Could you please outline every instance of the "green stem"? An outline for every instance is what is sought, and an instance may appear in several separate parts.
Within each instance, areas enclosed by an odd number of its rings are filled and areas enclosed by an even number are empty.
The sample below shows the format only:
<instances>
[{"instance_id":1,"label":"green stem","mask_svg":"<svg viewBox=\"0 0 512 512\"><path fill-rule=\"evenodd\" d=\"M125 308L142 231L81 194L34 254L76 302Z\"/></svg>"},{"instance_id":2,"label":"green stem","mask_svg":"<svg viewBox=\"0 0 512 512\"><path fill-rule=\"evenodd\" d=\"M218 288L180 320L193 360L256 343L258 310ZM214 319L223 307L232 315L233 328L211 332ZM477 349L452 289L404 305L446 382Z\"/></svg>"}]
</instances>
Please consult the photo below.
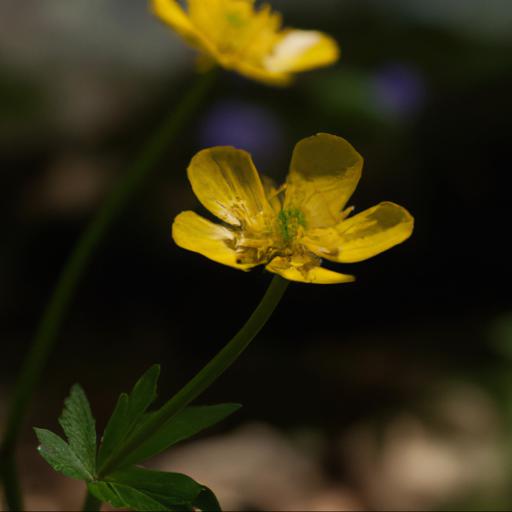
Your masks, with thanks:
<instances>
[{"instance_id":1,"label":"green stem","mask_svg":"<svg viewBox=\"0 0 512 512\"><path fill-rule=\"evenodd\" d=\"M229 343L198 373L151 418L119 451L113 453L111 457L105 461L99 472L99 478L110 473L123 463L123 460L142 444L147 438L155 433L171 418L179 412L203 392L232 365L266 323L279 303L288 285L288 281L276 275L273 279L260 303L245 324Z\"/></svg>"},{"instance_id":2,"label":"green stem","mask_svg":"<svg viewBox=\"0 0 512 512\"><path fill-rule=\"evenodd\" d=\"M88 491L87 492L84 503L82 507L82 511L85 512L95 512L100 511L102 503L100 500L99 500L93 495Z\"/></svg>"},{"instance_id":3,"label":"green stem","mask_svg":"<svg viewBox=\"0 0 512 512\"><path fill-rule=\"evenodd\" d=\"M112 192L84 232L69 257L41 319L28 354L24 362L11 399L7 417L7 424L1 447L1 452L4 458L11 459L34 391L39 382L48 359L55 345L60 327L81 278L96 248L131 197L164 153L172 140L197 109L213 83L215 71L199 76L197 81L187 92L184 98L173 109L144 147L140 156ZM16 475L3 474L4 482L16 480Z\"/></svg>"},{"instance_id":4,"label":"green stem","mask_svg":"<svg viewBox=\"0 0 512 512\"><path fill-rule=\"evenodd\" d=\"M0 454L0 476L4 483L4 488L5 500L7 504L7 510L14 511L22 510L22 499L21 492L17 476L16 462L15 459L14 452L8 453L1 451Z\"/></svg>"}]
</instances>

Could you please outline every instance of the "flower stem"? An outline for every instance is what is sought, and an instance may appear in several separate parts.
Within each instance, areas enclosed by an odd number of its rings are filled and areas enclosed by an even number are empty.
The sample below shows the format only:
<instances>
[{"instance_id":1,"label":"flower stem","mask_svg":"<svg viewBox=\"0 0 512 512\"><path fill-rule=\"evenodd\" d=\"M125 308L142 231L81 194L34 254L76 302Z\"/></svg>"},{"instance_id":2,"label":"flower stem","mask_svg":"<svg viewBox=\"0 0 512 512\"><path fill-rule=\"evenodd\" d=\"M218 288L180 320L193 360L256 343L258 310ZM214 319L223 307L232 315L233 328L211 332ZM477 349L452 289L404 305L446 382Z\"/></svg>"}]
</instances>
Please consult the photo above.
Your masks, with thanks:
<instances>
[{"instance_id":1,"label":"flower stem","mask_svg":"<svg viewBox=\"0 0 512 512\"><path fill-rule=\"evenodd\" d=\"M13 454L6 454L4 451L0 450L0 477L4 483L4 494L5 500L8 505L8 510L19 511L17 510L22 510L22 498L17 473L16 462Z\"/></svg>"},{"instance_id":2,"label":"flower stem","mask_svg":"<svg viewBox=\"0 0 512 512\"><path fill-rule=\"evenodd\" d=\"M233 364L270 318L285 292L289 282L276 274L272 280L263 298L246 323L225 347L175 395L155 413L151 421L147 422L143 428L135 433L119 451L113 453L111 457L107 459L99 471L99 477L107 475L113 471L136 449L150 436L156 432L171 418L178 413L203 392Z\"/></svg>"},{"instance_id":3,"label":"flower stem","mask_svg":"<svg viewBox=\"0 0 512 512\"><path fill-rule=\"evenodd\" d=\"M164 153L173 139L197 110L201 102L211 88L216 72L212 71L199 77L194 85L188 89L183 99L173 109L143 148L139 157L114 189L102 207L92 220L76 244L64 267L40 321L31 346L21 369L8 410L6 430L1 444L0 455L5 461L0 463L6 469L2 476L5 486L17 484L17 478L12 461L16 444L35 389L39 382L49 357L55 345L61 325L77 287L94 251L137 189ZM6 493L10 508L21 509L21 504L9 499L9 493Z\"/></svg>"}]
</instances>

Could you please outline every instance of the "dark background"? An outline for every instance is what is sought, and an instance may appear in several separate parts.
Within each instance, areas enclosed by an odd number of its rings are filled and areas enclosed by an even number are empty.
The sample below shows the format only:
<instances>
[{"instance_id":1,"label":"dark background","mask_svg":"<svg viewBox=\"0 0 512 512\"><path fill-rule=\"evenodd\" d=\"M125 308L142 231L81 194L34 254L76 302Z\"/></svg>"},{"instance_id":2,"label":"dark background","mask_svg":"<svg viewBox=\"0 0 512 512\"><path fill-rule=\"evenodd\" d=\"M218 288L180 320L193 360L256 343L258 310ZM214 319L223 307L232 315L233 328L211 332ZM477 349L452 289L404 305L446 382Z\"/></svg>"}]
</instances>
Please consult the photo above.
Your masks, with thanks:
<instances>
[{"instance_id":1,"label":"dark background","mask_svg":"<svg viewBox=\"0 0 512 512\"><path fill-rule=\"evenodd\" d=\"M346 137L365 158L364 176L351 202L360 211L386 199L404 205L416 218L415 232L409 241L369 261L336 269L357 275L356 284L325 286L292 284L277 312L240 361L206 393L200 402L240 401L244 410L209 435L228 443L255 422L266 427L248 434L268 446L264 432L274 434L288 451L314 465L315 475L289 477L300 489L303 508L505 509L512 507L511 434L512 304L509 294L508 205L512 111L512 4L506 0L436 1L273 1L288 25L324 30L337 38L344 54L336 66L302 75L290 89L270 88L223 72L195 119L183 130L100 247L79 288L36 399L29 425L53 427L68 389L76 380L86 388L101 428L117 397L153 362L162 363L161 397L166 398L206 362L246 320L271 279L264 271L238 272L177 248L169 237L172 218L183 209L201 210L187 182L185 170L190 158L202 147L228 144L250 150L260 171L283 181L293 147L300 138L322 131ZM149 134L195 80L194 53L150 15L144 0L23 2L4 0L0 6L0 216L3 227L0 245L0 415L53 284L83 227L133 160ZM38 508L77 505L73 497L58 499L68 481L55 476L33 455L35 440L27 427L23 451L28 483ZM232 507L293 508L298 491L270 484L264 496L250 488L261 475L229 483L223 499ZM246 467L250 462L226 449L225 467ZM39 476L54 485L54 502L46 500ZM224 466L211 463L214 490ZM188 470L187 446L183 449L183 470ZM271 455L262 468L272 473Z\"/></svg>"}]
</instances>

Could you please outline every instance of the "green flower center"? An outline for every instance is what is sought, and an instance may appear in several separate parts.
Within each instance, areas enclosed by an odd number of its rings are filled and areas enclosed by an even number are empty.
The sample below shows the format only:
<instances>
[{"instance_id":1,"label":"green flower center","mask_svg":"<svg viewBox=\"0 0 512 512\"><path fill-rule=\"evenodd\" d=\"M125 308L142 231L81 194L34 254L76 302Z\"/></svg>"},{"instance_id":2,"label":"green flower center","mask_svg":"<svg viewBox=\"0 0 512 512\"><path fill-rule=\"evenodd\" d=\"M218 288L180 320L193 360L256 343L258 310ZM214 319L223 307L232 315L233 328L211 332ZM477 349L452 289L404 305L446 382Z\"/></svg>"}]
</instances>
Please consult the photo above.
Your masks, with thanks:
<instances>
[{"instance_id":1,"label":"green flower center","mask_svg":"<svg viewBox=\"0 0 512 512\"><path fill-rule=\"evenodd\" d=\"M306 228L306 221L303 213L299 209L293 208L281 210L278 215L278 228L283 240L287 243L291 242L297 235L300 228Z\"/></svg>"},{"instance_id":2,"label":"green flower center","mask_svg":"<svg viewBox=\"0 0 512 512\"><path fill-rule=\"evenodd\" d=\"M235 12L231 12L226 14L226 18L228 22L228 23L234 27L239 28L241 27L246 23L239 13Z\"/></svg>"}]
</instances>

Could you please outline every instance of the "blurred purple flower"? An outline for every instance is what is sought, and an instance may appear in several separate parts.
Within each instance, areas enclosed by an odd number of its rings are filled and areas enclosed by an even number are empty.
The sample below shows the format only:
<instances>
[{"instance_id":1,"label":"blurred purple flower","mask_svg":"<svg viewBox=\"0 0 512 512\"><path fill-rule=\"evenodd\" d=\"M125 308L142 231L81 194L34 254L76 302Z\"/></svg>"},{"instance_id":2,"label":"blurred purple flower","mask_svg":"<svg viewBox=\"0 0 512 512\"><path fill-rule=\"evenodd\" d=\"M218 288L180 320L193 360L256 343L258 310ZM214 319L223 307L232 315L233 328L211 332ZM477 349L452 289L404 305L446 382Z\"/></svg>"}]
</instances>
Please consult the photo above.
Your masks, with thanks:
<instances>
[{"instance_id":1,"label":"blurred purple flower","mask_svg":"<svg viewBox=\"0 0 512 512\"><path fill-rule=\"evenodd\" d=\"M202 122L199 134L199 140L201 147L207 147L221 145L228 145L243 149L251 153L257 161L265 163L271 160L272 154L280 150L282 143L282 130L278 119L270 110L248 102L233 100L226 100L218 103L208 112Z\"/></svg>"},{"instance_id":2,"label":"blurred purple flower","mask_svg":"<svg viewBox=\"0 0 512 512\"><path fill-rule=\"evenodd\" d=\"M372 82L377 107L385 114L393 117L406 118L416 113L423 107L427 92L425 83L420 73L414 69L402 64L389 64L378 71L374 74Z\"/></svg>"}]
</instances>

